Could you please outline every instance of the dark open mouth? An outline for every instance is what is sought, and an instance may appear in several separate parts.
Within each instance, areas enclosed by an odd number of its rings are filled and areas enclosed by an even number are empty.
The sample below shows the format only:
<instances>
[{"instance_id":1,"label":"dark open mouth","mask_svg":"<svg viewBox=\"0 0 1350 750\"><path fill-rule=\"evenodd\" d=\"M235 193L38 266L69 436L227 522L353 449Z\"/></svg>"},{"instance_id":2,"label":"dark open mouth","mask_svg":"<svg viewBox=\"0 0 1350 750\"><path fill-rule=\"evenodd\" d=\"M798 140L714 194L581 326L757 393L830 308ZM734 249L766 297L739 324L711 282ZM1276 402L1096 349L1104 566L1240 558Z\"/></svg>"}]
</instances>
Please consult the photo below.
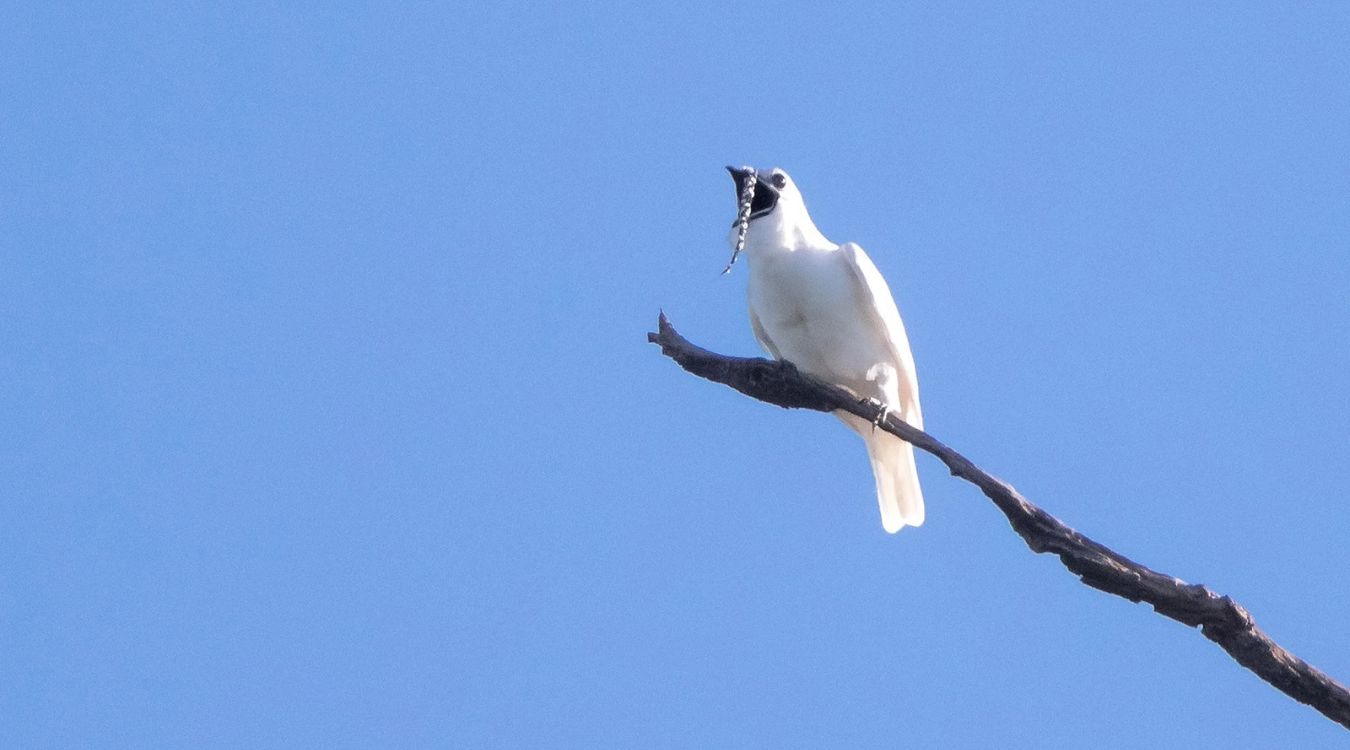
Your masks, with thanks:
<instances>
[{"instance_id":1,"label":"dark open mouth","mask_svg":"<svg viewBox=\"0 0 1350 750\"><path fill-rule=\"evenodd\" d=\"M761 181L756 184L751 204L750 219L770 213L774 208L779 197L778 191L765 182Z\"/></svg>"},{"instance_id":2,"label":"dark open mouth","mask_svg":"<svg viewBox=\"0 0 1350 750\"><path fill-rule=\"evenodd\" d=\"M764 180L757 180L752 198L749 218L753 219L770 213L774 208L779 197L779 192ZM727 167L735 183L737 203L738 207L751 171L747 170ZM733 225L737 222L733 221Z\"/></svg>"}]
</instances>

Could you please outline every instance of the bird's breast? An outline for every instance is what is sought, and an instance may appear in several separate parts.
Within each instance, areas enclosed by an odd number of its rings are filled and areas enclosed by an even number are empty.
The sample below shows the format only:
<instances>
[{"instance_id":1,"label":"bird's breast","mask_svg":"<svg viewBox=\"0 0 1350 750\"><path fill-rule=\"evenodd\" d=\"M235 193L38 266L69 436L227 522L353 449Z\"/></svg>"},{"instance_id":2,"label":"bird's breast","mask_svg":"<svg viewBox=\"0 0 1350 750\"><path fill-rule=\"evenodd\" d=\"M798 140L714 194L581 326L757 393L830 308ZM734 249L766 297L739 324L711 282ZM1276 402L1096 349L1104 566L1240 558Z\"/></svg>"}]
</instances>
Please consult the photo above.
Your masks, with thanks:
<instances>
[{"instance_id":1,"label":"bird's breast","mask_svg":"<svg viewBox=\"0 0 1350 750\"><path fill-rule=\"evenodd\" d=\"M835 382L854 382L885 356L875 340L876 336L859 313L856 283L844 257L836 251L798 251L756 260L751 269L749 288L750 308L779 355L810 374Z\"/></svg>"}]
</instances>

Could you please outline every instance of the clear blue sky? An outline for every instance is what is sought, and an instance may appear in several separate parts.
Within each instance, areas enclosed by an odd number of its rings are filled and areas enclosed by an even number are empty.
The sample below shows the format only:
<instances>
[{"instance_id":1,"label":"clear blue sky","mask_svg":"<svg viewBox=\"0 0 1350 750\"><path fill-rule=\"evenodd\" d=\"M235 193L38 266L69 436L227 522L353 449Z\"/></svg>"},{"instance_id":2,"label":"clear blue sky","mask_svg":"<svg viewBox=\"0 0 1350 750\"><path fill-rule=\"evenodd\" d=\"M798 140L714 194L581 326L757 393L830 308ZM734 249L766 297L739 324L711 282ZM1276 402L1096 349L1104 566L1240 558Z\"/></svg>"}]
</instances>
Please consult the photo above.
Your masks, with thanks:
<instances>
[{"instance_id":1,"label":"clear blue sky","mask_svg":"<svg viewBox=\"0 0 1350 750\"><path fill-rule=\"evenodd\" d=\"M1350 5L1179 7L1175 4L779 5L644 7L531 3L291 6L116 3L10 9L0 41L0 739L0 747L1233 747L1343 746L1346 732L1247 673L1193 630L1079 584L1051 558L1031 554L987 501L921 455L929 522L892 538L881 531L862 443L829 416L780 411L683 373L643 339L662 307L691 339L724 353L757 353L744 313L745 268L719 278L735 203L724 163L787 167L827 236L860 242L890 280L910 330L930 430L1080 530L1151 566L1237 597L1282 644L1341 679L1350 679L1350 397Z\"/></svg>"}]
</instances>

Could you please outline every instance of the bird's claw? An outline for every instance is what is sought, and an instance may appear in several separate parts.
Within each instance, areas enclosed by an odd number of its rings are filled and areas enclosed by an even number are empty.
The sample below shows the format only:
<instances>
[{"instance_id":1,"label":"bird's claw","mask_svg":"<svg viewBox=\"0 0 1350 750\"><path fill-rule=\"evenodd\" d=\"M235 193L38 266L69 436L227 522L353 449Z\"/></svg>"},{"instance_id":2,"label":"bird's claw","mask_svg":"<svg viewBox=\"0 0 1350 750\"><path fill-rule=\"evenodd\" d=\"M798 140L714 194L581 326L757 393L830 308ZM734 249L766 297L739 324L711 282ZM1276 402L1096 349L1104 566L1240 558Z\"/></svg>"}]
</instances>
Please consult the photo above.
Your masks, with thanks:
<instances>
[{"instance_id":1,"label":"bird's claw","mask_svg":"<svg viewBox=\"0 0 1350 750\"><path fill-rule=\"evenodd\" d=\"M888 419L890 409L886 404L877 399L871 398L864 398L863 402L877 409L877 414L872 423L872 431L875 432L881 424Z\"/></svg>"}]
</instances>

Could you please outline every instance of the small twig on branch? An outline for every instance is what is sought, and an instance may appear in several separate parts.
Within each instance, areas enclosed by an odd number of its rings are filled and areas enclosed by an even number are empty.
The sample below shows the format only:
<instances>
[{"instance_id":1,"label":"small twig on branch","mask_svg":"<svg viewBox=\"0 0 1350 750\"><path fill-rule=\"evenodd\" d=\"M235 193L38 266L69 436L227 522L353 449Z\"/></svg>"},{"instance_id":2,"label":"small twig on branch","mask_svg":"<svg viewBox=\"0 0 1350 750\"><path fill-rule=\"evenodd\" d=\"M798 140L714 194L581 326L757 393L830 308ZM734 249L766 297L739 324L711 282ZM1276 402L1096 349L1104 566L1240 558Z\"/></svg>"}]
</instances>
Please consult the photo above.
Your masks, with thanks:
<instances>
[{"instance_id":1,"label":"small twig on branch","mask_svg":"<svg viewBox=\"0 0 1350 750\"><path fill-rule=\"evenodd\" d=\"M1204 635L1228 652L1236 661L1289 696L1312 707L1338 723L1350 729L1350 691L1329 676L1288 652L1260 630L1247 610L1228 597L1147 568L1082 535L1021 496L1013 487L994 477L931 436L893 416L886 416L880 427L940 459L953 475L976 485L1005 514L1012 527L1035 553L1055 553L1066 567L1088 585L1135 602L1146 602L1162 615L1200 629ZM758 358L729 357L704 350L684 339L661 313L658 333L648 333L648 342L659 344L663 352L690 373L731 387L751 397L786 408L801 408L827 412L840 410L872 422L879 417L877 405L856 399L848 390L806 376L789 363Z\"/></svg>"}]
</instances>

